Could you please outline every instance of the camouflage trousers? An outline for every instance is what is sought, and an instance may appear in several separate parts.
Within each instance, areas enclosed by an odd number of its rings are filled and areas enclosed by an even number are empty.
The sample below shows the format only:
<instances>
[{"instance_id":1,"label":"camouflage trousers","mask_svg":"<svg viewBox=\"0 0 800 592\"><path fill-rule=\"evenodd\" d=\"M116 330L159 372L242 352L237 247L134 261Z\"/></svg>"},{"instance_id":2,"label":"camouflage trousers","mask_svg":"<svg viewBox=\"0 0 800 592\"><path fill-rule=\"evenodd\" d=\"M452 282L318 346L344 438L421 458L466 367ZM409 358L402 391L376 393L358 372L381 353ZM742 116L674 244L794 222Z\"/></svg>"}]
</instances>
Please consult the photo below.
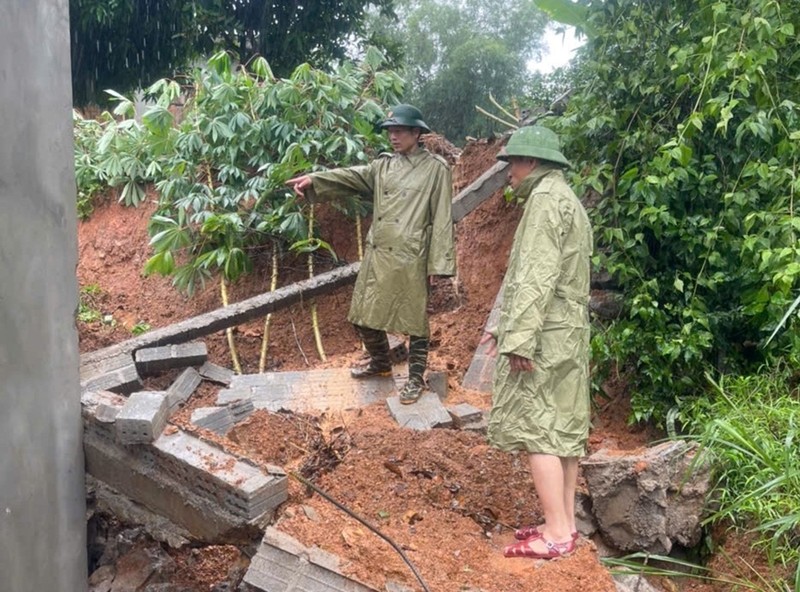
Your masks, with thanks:
<instances>
[{"instance_id":1,"label":"camouflage trousers","mask_svg":"<svg viewBox=\"0 0 800 592\"><path fill-rule=\"evenodd\" d=\"M355 325L358 332L370 357L370 364L381 369L392 367L389 354L390 349L387 335L385 331ZM423 385L424 374L426 369L429 345L429 341L426 337L412 336L410 338L408 359L409 369L409 380Z\"/></svg>"}]
</instances>

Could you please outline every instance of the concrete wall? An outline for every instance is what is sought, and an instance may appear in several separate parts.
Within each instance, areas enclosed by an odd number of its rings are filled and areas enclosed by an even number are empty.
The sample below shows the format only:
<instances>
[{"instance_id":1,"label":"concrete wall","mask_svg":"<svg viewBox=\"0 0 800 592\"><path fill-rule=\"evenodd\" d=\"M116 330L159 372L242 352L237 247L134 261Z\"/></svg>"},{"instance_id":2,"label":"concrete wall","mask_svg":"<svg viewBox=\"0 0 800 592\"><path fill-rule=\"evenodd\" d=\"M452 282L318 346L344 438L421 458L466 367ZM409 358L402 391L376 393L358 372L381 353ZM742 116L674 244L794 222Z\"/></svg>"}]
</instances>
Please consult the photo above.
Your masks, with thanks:
<instances>
[{"instance_id":1,"label":"concrete wall","mask_svg":"<svg viewBox=\"0 0 800 592\"><path fill-rule=\"evenodd\" d=\"M77 302L76 264L77 260L75 194L72 160L72 139L68 0L0 0L0 592L76 592L87 589L85 503L77 344L74 314Z\"/></svg>"}]
</instances>

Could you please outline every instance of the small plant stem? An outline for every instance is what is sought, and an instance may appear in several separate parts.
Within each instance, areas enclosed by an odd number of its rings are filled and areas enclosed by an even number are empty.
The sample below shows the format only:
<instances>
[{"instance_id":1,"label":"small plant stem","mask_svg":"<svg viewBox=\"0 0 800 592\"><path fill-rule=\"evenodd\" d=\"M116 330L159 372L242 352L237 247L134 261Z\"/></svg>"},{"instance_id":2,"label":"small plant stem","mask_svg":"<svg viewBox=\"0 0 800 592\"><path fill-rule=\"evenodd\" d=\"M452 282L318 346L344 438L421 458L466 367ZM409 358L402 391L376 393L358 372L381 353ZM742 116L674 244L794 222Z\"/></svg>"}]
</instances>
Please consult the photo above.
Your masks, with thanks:
<instances>
[{"instance_id":1,"label":"small plant stem","mask_svg":"<svg viewBox=\"0 0 800 592\"><path fill-rule=\"evenodd\" d=\"M319 326L317 312L316 299L312 299L310 303L312 324L316 347L321 360L325 362L327 359L323 346ZM308 232L309 239L313 238L314 226L314 205L312 204L309 211ZM313 252L308 253L308 263L309 279L314 278L313 256Z\"/></svg>"},{"instance_id":2,"label":"small plant stem","mask_svg":"<svg viewBox=\"0 0 800 592\"><path fill-rule=\"evenodd\" d=\"M492 114L480 107L476 106L476 110L483 115L508 127L515 130L519 127L517 124L509 122L499 117Z\"/></svg>"},{"instance_id":3,"label":"small plant stem","mask_svg":"<svg viewBox=\"0 0 800 592\"><path fill-rule=\"evenodd\" d=\"M242 370L235 344L233 332L233 329L230 327L226 329L226 335L234 369L237 374L242 374ZM227 282L223 275L220 281L221 294L222 302L224 307L228 307Z\"/></svg>"},{"instance_id":4,"label":"small plant stem","mask_svg":"<svg viewBox=\"0 0 800 592\"><path fill-rule=\"evenodd\" d=\"M490 102L506 116L511 119L514 120L514 119L519 120L519 117L511 113L507 110L499 103L497 101L491 93L489 93L489 98Z\"/></svg>"},{"instance_id":5,"label":"small plant stem","mask_svg":"<svg viewBox=\"0 0 800 592\"><path fill-rule=\"evenodd\" d=\"M265 318L259 364L259 373L264 373L266 368L267 355L268 351L270 325L272 313L268 313ZM277 288L278 274L278 251L277 242L273 240L272 251L272 263L270 289L271 292Z\"/></svg>"}]
</instances>

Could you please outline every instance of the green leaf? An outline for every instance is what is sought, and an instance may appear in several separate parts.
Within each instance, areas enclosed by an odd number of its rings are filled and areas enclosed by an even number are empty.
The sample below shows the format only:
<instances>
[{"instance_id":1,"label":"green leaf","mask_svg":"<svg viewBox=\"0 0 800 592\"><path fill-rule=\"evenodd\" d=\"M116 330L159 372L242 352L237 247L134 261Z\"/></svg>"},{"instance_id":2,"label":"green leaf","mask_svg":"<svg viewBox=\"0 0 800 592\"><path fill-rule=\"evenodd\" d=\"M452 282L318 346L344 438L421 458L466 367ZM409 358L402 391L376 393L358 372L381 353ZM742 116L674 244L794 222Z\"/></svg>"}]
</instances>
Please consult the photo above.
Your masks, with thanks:
<instances>
[{"instance_id":1,"label":"green leaf","mask_svg":"<svg viewBox=\"0 0 800 592\"><path fill-rule=\"evenodd\" d=\"M584 30L588 33L593 33L592 28L588 21L588 11L586 6L579 2L574 2L570 0L534 0L536 6L549 15L554 20L564 24L580 28Z\"/></svg>"}]
</instances>

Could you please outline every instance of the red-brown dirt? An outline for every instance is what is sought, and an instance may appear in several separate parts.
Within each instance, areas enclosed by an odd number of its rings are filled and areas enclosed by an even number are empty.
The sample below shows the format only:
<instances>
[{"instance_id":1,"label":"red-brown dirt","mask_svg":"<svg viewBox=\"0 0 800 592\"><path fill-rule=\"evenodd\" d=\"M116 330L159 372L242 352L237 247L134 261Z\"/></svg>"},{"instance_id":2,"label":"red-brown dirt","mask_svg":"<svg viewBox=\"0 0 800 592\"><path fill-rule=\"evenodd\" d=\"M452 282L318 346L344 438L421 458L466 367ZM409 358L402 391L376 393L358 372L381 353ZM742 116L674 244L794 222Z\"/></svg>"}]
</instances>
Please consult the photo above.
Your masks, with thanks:
<instances>
[{"instance_id":1,"label":"red-brown dirt","mask_svg":"<svg viewBox=\"0 0 800 592\"><path fill-rule=\"evenodd\" d=\"M191 426L188 421L193 408L212 404L218 389L205 382L184 408L170 421L232 452L261 464L278 464L308 475L332 496L371 522L403 548L433 591L483 590L487 592L555 590L596 592L616 590L608 572L600 564L592 542L584 541L572 557L547 563L502 558L502 546L512 541L511 527L540 519L540 510L522 457L492 450L479 434L446 429L420 433L398 428L383 406L321 417L257 412L224 437ZM98 204L90 219L79 224L79 285L97 287L86 302L110 321L79 322L80 351L90 351L128 338L138 322L158 328L220 306L217 284L207 286L190 299L178 293L167 278L143 276L141 271L149 255L147 223L156 206L152 193L147 203L136 209L122 207L110 198ZM432 300L430 368L448 371L451 403L467 402L488 410L492 397L460 387L502 279L520 210L496 194L458 224L457 231L458 278L437 283ZM345 572L381 590L389 579L415 587L411 573L394 550L357 522L292 479L289 500L277 511L277 526L307 545L317 545L341 557ZM285 369L348 365L361 356L360 345L345 318L352 289L348 288L316 300L328 362L321 363L315 351L308 302L273 314L270 332L269 369ZM658 436L652 429L626 425L630 410L622 385L615 385L610 399L598 402L589 448L639 448ZM175 552L179 584L205 591L248 561L235 547L212 547ZM331 207L321 206L317 213L320 232L344 261L357 260L354 224ZM499 144L481 140L467 145L454 169L454 190L459 191L492 165ZM235 337L244 372L257 372L264 322L256 321L236 328ZM268 250L255 254L255 272L229 288L233 302L268 290L271 270ZM283 256L280 263L280 286L305 278L306 259ZM231 363L224 334L206 337L211 361L230 367ZM147 380L146 388L163 388L175 377L171 374ZM319 259L317 272L331 267L332 261Z\"/></svg>"}]
</instances>

